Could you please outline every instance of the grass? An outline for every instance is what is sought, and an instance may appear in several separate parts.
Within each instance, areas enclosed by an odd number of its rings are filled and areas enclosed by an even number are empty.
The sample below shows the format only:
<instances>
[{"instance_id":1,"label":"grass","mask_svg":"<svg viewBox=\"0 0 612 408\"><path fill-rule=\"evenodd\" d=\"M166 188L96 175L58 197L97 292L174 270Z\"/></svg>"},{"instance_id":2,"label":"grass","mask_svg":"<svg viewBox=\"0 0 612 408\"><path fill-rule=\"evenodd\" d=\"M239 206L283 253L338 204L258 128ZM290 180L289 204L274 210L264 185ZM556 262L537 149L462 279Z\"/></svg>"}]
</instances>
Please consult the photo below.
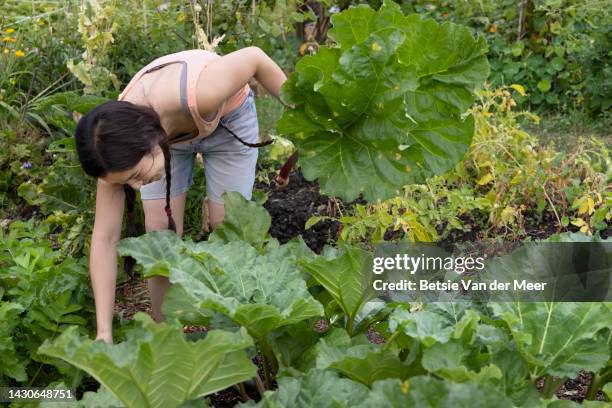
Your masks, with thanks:
<instances>
[{"instance_id":1,"label":"grass","mask_svg":"<svg viewBox=\"0 0 612 408\"><path fill-rule=\"evenodd\" d=\"M571 150L580 136L585 137L596 137L604 141L606 145L612 146L612 114L607 114L595 119L588 116L586 113L578 111L564 113L548 113L541 115L541 120L539 124L529 123L522 124L526 131L539 137L542 144L554 143L558 149L565 151Z\"/></svg>"}]
</instances>

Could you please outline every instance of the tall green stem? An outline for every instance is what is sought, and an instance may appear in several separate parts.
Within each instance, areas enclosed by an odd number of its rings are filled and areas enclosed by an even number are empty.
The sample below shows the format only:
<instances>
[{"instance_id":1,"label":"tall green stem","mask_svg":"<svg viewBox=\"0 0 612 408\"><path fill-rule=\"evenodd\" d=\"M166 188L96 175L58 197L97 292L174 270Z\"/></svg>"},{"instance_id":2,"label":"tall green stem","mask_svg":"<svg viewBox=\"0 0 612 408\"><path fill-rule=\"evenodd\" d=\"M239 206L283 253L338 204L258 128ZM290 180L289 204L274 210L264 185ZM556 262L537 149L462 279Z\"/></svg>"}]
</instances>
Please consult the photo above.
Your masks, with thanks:
<instances>
[{"instance_id":1,"label":"tall green stem","mask_svg":"<svg viewBox=\"0 0 612 408\"><path fill-rule=\"evenodd\" d=\"M264 374L264 380L266 389L271 389L271 378L268 365L268 360L265 355L266 354L262 352L261 354L262 358L262 363Z\"/></svg>"},{"instance_id":2,"label":"tall green stem","mask_svg":"<svg viewBox=\"0 0 612 408\"><path fill-rule=\"evenodd\" d=\"M350 337L351 336L352 338L353 334L353 327L354 323L352 318L348 316L347 317L347 331Z\"/></svg>"},{"instance_id":3,"label":"tall green stem","mask_svg":"<svg viewBox=\"0 0 612 408\"><path fill-rule=\"evenodd\" d=\"M388 338L384 347L389 349L392 343L397 337L400 333L399 329L398 331L395 332Z\"/></svg>"},{"instance_id":4,"label":"tall green stem","mask_svg":"<svg viewBox=\"0 0 612 408\"><path fill-rule=\"evenodd\" d=\"M612 379L612 365L603 370L599 374L595 374L592 379L585 397L586 400L595 400L598 391L608 382Z\"/></svg>"},{"instance_id":5,"label":"tall green stem","mask_svg":"<svg viewBox=\"0 0 612 408\"><path fill-rule=\"evenodd\" d=\"M271 389L272 382L273 376L275 376L278 371L278 362L274 353L271 346L265 337L263 337L258 340L260 346L260 350L262 358L262 363L264 371L264 378L267 389Z\"/></svg>"},{"instance_id":6,"label":"tall green stem","mask_svg":"<svg viewBox=\"0 0 612 408\"><path fill-rule=\"evenodd\" d=\"M557 389L565 382L565 378L559 378L555 381L552 376L546 376L544 386L542 391L545 397L547 398L551 398Z\"/></svg>"}]
</instances>

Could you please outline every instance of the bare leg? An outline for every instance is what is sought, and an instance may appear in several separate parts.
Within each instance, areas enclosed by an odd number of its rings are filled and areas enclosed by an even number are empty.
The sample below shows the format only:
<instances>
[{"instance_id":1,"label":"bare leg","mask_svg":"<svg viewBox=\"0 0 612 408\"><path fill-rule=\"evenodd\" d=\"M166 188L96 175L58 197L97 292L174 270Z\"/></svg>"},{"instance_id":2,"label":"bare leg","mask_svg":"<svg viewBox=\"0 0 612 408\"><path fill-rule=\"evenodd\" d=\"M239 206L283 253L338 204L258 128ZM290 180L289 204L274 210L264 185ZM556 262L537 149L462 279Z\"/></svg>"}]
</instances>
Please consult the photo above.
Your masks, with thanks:
<instances>
[{"instance_id":1,"label":"bare leg","mask_svg":"<svg viewBox=\"0 0 612 408\"><path fill-rule=\"evenodd\" d=\"M143 206L145 217L145 228L147 232L159 230L167 229L168 225L168 219L164 210L165 204L165 198L158 200L143 200ZM162 313L161 307L166 291L171 285L167 277L156 276L148 279L148 283L151 299L151 312L153 319L157 322L162 322L165 318ZM171 198L170 206L171 206L173 217L175 221L178 235L182 237L185 204L186 200L186 192L176 197Z\"/></svg>"},{"instance_id":2,"label":"bare leg","mask_svg":"<svg viewBox=\"0 0 612 408\"><path fill-rule=\"evenodd\" d=\"M209 221L211 229L215 229L218 224L223 220L224 216L224 204L216 202L212 200L206 199L206 201L208 208Z\"/></svg>"}]
</instances>

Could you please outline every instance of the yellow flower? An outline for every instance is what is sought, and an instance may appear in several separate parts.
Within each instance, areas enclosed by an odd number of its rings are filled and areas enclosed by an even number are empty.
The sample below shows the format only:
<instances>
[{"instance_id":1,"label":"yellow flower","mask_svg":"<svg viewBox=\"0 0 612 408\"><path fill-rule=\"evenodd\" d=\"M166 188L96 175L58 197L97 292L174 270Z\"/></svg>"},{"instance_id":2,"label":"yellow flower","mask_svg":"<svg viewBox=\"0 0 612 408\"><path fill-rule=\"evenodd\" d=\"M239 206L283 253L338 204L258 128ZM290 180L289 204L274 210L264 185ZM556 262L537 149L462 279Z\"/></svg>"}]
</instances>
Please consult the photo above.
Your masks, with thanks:
<instances>
[{"instance_id":1,"label":"yellow flower","mask_svg":"<svg viewBox=\"0 0 612 408\"><path fill-rule=\"evenodd\" d=\"M3 51L4 54L7 54L11 51L7 48L4 48Z\"/></svg>"},{"instance_id":2,"label":"yellow flower","mask_svg":"<svg viewBox=\"0 0 612 408\"><path fill-rule=\"evenodd\" d=\"M21 50L16 50L15 53L15 57L20 58L20 57L24 57L26 53Z\"/></svg>"},{"instance_id":3,"label":"yellow flower","mask_svg":"<svg viewBox=\"0 0 612 408\"><path fill-rule=\"evenodd\" d=\"M16 29L10 28L6 29L5 32L6 34L10 34L16 31L14 30Z\"/></svg>"},{"instance_id":4,"label":"yellow flower","mask_svg":"<svg viewBox=\"0 0 612 408\"><path fill-rule=\"evenodd\" d=\"M3 41L8 43L15 42L16 40L15 38L9 37L7 36L3 38Z\"/></svg>"}]
</instances>

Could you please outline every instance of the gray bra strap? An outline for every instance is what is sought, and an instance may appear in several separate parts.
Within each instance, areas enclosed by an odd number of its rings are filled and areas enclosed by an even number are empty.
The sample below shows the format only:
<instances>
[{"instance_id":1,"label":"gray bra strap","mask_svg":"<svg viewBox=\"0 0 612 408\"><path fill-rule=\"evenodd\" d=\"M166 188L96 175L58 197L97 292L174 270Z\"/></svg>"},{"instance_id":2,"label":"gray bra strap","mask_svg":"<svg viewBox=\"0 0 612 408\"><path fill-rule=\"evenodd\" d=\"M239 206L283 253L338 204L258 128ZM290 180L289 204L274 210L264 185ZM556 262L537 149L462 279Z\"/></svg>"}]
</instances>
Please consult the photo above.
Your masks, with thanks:
<instances>
[{"instance_id":1,"label":"gray bra strap","mask_svg":"<svg viewBox=\"0 0 612 408\"><path fill-rule=\"evenodd\" d=\"M182 63L182 68L179 87L180 87L180 102L182 110L186 116L191 117L191 115L188 104L187 95L187 63L184 61L174 61L162 64L153 67L145 71L142 75L158 70L168 65L176 63Z\"/></svg>"}]
</instances>

